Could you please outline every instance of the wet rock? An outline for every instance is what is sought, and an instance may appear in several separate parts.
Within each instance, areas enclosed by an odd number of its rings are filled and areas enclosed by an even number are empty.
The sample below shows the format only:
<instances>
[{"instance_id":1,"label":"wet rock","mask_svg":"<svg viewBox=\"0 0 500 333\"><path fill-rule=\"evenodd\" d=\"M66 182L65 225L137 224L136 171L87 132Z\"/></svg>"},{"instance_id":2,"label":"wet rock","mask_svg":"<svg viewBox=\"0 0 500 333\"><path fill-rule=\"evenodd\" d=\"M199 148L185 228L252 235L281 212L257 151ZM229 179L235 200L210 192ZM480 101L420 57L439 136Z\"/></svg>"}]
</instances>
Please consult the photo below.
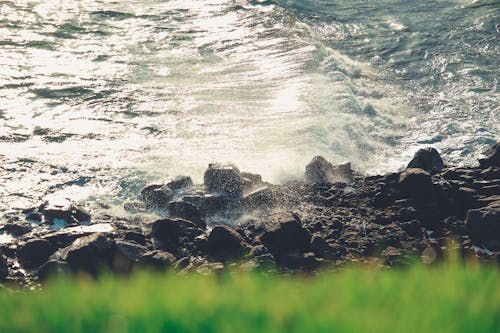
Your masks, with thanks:
<instances>
[{"instance_id":1,"label":"wet rock","mask_svg":"<svg viewBox=\"0 0 500 333\"><path fill-rule=\"evenodd\" d=\"M179 176L168 182L166 185L169 188L173 191L179 191L186 190L192 187L193 183L191 178L187 176Z\"/></svg>"},{"instance_id":2,"label":"wet rock","mask_svg":"<svg viewBox=\"0 0 500 333\"><path fill-rule=\"evenodd\" d=\"M241 257L249 251L249 246L244 241L240 234L233 229L227 226L215 226L209 234L206 246L206 250L209 255L220 260L235 259Z\"/></svg>"},{"instance_id":3,"label":"wet rock","mask_svg":"<svg viewBox=\"0 0 500 333\"><path fill-rule=\"evenodd\" d=\"M255 257L269 254L269 251L265 246L261 245L257 245L251 248L249 255L250 253L250 256Z\"/></svg>"},{"instance_id":4,"label":"wet rock","mask_svg":"<svg viewBox=\"0 0 500 333\"><path fill-rule=\"evenodd\" d=\"M168 213L172 216L181 218L192 222L200 228L202 229L206 229L206 223L203 219L200 210L195 206L187 202L183 201L176 201L168 203Z\"/></svg>"},{"instance_id":5,"label":"wet rock","mask_svg":"<svg viewBox=\"0 0 500 333\"><path fill-rule=\"evenodd\" d=\"M321 156L315 156L312 160L306 167L305 177L308 182L320 184L334 183L338 182L342 183L348 183L352 181L353 175L350 163L334 166L324 158Z\"/></svg>"},{"instance_id":6,"label":"wet rock","mask_svg":"<svg viewBox=\"0 0 500 333\"><path fill-rule=\"evenodd\" d=\"M143 254L139 260L143 264L154 269L159 270L164 270L172 266L176 259L174 255L168 252L163 251L159 250L153 250L155 251L150 251Z\"/></svg>"},{"instance_id":7,"label":"wet rock","mask_svg":"<svg viewBox=\"0 0 500 333\"><path fill-rule=\"evenodd\" d=\"M140 197L146 204L147 208L158 209L166 209L167 204L172 200L174 195L172 191L168 186L161 184L152 184L143 188L140 193Z\"/></svg>"},{"instance_id":8,"label":"wet rock","mask_svg":"<svg viewBox=\"0 0 500 333\"><path fill-rule=\"evenodd\" d=\"M66 198L51 198L39 207L39 209L42 213L46 220L53 224L54 219L59 219L64 220L69 223L78 223L90 221L91 217L90 214L70 200Z\"/></svg>"},{"instance_id":9,"label":"wet rock","mask_svg":"<svg viewBox=\"0 0 500 333\"><path fill-rule=\"evenodd\" d=\"M175 252L183 239L187 239L191 240L203 233L203 230L199 229L194 223L180 218L169 218L155 221L152 225L151 232L151 236L155 241L157 246Z\"/></svg>"},{"instance_id":10,"label":"wet rock","mask_svg":"<svg viewBox=\"0 0 500 333\"><path fill-rule=\"evenodd\" d=\"M64 248L72 244L76 239L91 235L97 233L111 233L116 232L114 228L111 224L107 223L92 224L94 225L69 227L59 231L50 233L43 236L43 238L51 243L53 247L58 248Z\"/></svg>"},{"instance_id":11,"label":"wet rock","mask_svg":"<svg viewBox=\"0 0 500 333\"><path fill-rule=\"evenodd\" d=\"M311 235L303 226L297 215L289 213L279 213L268 218L263 226L265 231L263 235L260 238L261 242L270 250L272 254L279 254L292 251L309 249L310 245Z\"/></svg>"},{"instance_id":12,"label":"wet rock","mask_svg":"<svg viewBox=\"0 0 500 333\"><path fill-rule=\"evenodd\" d=\"M124 240L128 241L132 241L137 243L141 245L146 245L146 239L145 235L141 232L137 231L126 231L123 236Z\"/></svg>"},{"instance_id":13,"label":"wet rock","mask_svg":"<svg viewBox=\"0 0 500 333\"><path fill-rule=\"evenodd\" d=\"M418 168L409 168L402 172L399 179L398 185L401 191L407 195L415 198L428 200L434 198L434 186L431 179L430 174L423 170Z\"/></svg>"},{"instance_id":14,"label":"wet rock","mask_svg":"<svg viewBox=\"0 0 500 333\"><path fill-rule=\"evenodd\" d=\"M92 235L79 238L73 242L73 244L63 250L67 262L72 270L78 272L86 272L95 276L101 269L108 269L112 267L116 245L113 239L104 234L98 233Z\"/></svg>"},{"instance_id":15,"label":"wet rock","mask_svg":"<svg viewBox=\"0 0 500 333\"><path fill-rule=\"evenodd\" d=\"M407 168L417 168L425 170L431 174L435 174L441 171L444 167L444 163L438 151L434 148L428 147L430 148L421 149L416 152L412 160L408 164Z\"/></svg>"},{"instance_id":16,"label":"wet rock","mask_svg":"<svg viewBox=\"0 0 500 333\"><path fill-rule=\"evenodd\" d=\"M4 256L0 252L0 281L1 281L5 280L8 275L8 265L6 260Z\"/></svg>"},{"instance_id":17,"label":"wet rock","mask_svg":"<svg viewBox=\"0 0 500 333\"><path fill-rule=\"evenodd\" d=\"M22 265L27 268L37 268L44 264L55 251L56 250L48 240L42 239L33 239L28 241L23 245L19 247L17 252L18 258Z\"/></svg>"},{"instance_id":18,"label":"wet rock","mask_svg":"<svg viewBox=\"0 0 500 333\"><path fill-rule=\"evenodd\" d=\"M480 166L481 168L496 167L500 167L500 142L497 142L496 144L487 151L486 156L485 158L479 160Z\"/></svg>"},{"instance_id":19,"label":"wet rock","mask_svg":"<svg viewBox=\"0 0 500 333\"><path fill-rule=\"evenodd\" d=\"M222 195L206 195L201 199L200 208L201 213L205 216L224 215L228 215L235 214L239 208L239 202L232 199L226 196Z\"/></svg>"},{"instance_id":20,"label":"wet rock","mask_svg":"<svg viewBox=\"0 0 500 333\"><path fill-rule=\"evenodd\" d=\"M243 177L237 167L233 165L210 164L204 175L204 183L208 192L222 194L232 198L238 198L242 197L244 190L251 186L251 181Z\"/></svg>"},{"instance_id":21,"label":"wet rock","mask_svg":"<svg viewBox=\"0 0 500 333\"><path fill-rule=\"evenodd\" d=\"M466 226L470 233L472 239L477 242L484 242L490 240L500 240L500 201L492 203L488 206L482 208L470 210L467 213Z\"/></svg>"},{"instance_id":22,"label":"wet rock","mask_svg":"<svg viewBox=\"0 0 500 333\"><path fill-rule=\"evenodd\" d=\"M264 209L270 209L276 205L276 197L274 192L271 188L267 187L262 188L258 189L245 195L243 199L243 205L247 210Z\"/></svg>"},{"instance_id":23,"label":"wet rock","mask_svg":"<svg viewBox=\"0 0 500 333\"><path fill-rule=\"evenodd\" d=\"M6 233L17 237L24 235L32 231L32 226L27 223L17 222L15 223L7 223L1 226L0 227L0 232Z\"/></svg>"},{"instance_id":24,"label":"wet rock","mask_svg":"<svg viewBox=\"0 0 500 333\"><path fill-rule=\"evenodd\" d=\"M59 260L55 259L51 259L41 266L38 270L38 277L41 281L45 281L50 278L56 276L64 274L69 274L71 271L69 266L66 262Z\"/></svg>"}]
</instances>

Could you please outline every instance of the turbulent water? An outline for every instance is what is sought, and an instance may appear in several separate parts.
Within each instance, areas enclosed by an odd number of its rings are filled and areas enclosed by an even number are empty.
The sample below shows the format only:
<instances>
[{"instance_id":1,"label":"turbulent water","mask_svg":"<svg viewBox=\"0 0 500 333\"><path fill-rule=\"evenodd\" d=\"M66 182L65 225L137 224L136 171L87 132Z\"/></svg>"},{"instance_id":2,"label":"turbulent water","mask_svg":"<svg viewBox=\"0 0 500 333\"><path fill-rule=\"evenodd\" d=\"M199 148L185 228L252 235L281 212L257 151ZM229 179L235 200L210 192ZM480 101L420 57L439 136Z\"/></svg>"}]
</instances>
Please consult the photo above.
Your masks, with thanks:
<instances>
[{"instance_id":1,"label":"turbulent water","mask_svg":"<svg viewBox=\"0 0 500 333\"><path fill-rule=\"evenodd\" d=\"M356 169L369 173L400 169L418 147L432 145L440 149L448 163L471 164L489 144L500 138L500 1L310 0L242 1L229 0L177 1L17 0L0 2L0 209L22 208L38 202L52 192L76 199L108 198L117 202L135 194L138 188L148 181L187 173L199 181L209 161L232 161L243 169L262 174L266 180L277 182L296 177L313 156L321 154L333 162L351 161Z\"/></svg>"}]
</instances>

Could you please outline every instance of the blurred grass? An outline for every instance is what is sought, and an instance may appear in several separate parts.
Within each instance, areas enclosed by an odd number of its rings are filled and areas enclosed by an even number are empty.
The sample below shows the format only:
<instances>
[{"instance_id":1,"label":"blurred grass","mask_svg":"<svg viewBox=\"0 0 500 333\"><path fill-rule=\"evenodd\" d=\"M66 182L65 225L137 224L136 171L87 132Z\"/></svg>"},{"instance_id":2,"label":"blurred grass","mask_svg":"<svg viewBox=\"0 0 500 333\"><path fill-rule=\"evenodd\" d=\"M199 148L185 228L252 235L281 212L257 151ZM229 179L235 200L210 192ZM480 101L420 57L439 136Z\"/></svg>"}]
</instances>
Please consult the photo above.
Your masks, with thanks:
<instances>
[{"instance_id":1,"label":"blurred grass","mask_svg":"<svg viewBox=\"0 0 500 333\"><path fill-rule=\"evenodd\" d=\"M0 291L0 332L199 332L203 333L324 332L500 332L500 272L496 267L444 264L434 267L416 266L410 269L380 270L361 268L351 268L338 272L323 273L317 277L282 277L257 273L230 273L221 276L179 275L163 275L141 272L129 278L103 277L96 281L83 278L61 278L51 281L43 292L16 292Z\"/></svg>"}]
</instances>

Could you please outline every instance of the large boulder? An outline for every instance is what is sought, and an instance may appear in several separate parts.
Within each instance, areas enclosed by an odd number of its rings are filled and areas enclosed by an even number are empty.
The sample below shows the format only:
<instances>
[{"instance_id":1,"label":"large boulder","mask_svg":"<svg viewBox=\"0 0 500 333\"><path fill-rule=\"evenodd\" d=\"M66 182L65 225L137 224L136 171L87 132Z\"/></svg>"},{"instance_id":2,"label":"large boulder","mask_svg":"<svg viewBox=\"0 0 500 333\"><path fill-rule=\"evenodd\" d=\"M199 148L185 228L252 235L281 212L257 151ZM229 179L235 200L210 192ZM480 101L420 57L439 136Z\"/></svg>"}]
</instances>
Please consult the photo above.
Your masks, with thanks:
<instances>
[{"instance_id":1,"label":"large boulder","mask_svg":"<svg viewBox=\"0 0 500 333\"><path fill-rule=\"evenodd\" d=\"M311 234L303 227L299 218L296 214L286 213L279 213L268 218L268 220L263 224L264 233L260 238L261 242L268 248L273 255L277 255L298 250L308 250L310 247Z\"/></svg>"},{"instance_id":2,"label":"large boulder","mask_svg":"<svg viewBox=\"0 0 500 333\"><path fill-rule=\"evenodd\" d=\"M204 174L204 184L209 192L222 194L234 198L240 198L243 194L245 190L251 186L251 181L248 179L243 177L239 169L235 165L210 164Z\"/></svg>"},{"instance_id":3,"label":"large boulder","mask_svg":"<svg viewBox=\"0 0 500 333\"><path fill-rule=\"evenodd\" d=\"M140 197L146 204L148 208L157 209L166 209L168 203L172 200L174 195L171 189L167 185L161 184L150 184L143 188L140 193Z\"/></svg>"},{"instance_id":4,"label":"large boulder","mask_svg":"<svg viewBox=\"0 0 500 333\"><path fill-rule=\"evenodd\" d=\"M412 160L408 164L407 168L419 168L425 170L431 174L435 174L441 171L444 167L444 163L438 151L434 148L428 147L430 148L421 149L416 152Z\"/></svg>"},{"instance_id":5,"label":"large boulder","mask_svg":"<svg viewBox=\"0 0 500 333\"><path fill-rule=\"evenodd\" d=\"M151 236L158 247L172 251L176 251L180 243L184 240L194 240L194 238L202 234L204 232L198 226L191 222L180 218L168 218L166 219L161 219L154 222L151 229Z\"/></svg>"},{"instance_id":6,"label":"large boulder","mask_svg":"<svg viewBox=\"0 0 500 333\"><path fill-rule=\"evenodd\" d=\"M332 183L348 183L352 181L353 175L350 163L346 163L341 165L335 166L331 163L321 156L315 156L312 160L306 167L305 177L308 182L321 184Z\"/></svg>"},{"instance_id":7,"label":"large boulder","mask_svg":"<svg viewBox=\"0 0 500 333\"><path fill-rule=\"evenodd\" d=\"M243 199L242 202L244 208L249 210L262 209L269 209L274 207L278 203L278 199L279 195L276 194L271 187L263 187L246 194Z\"/></svg>"},{"instance_id":8,"label":"large boulder","mask_svg":"<svg viewBox=\"0 0 500 333\"><path fill-rule=\"evenodd\" d=\"M108 269L112 267L116 246L114 240L107 235L98 233L92 235L80 238L76 240L67 248L63 249L64 257L72 270L78 272L86 272L94 275L98 273L100 269Z\"/></svg>"},{"instance_id":9,"label":"large boulder","mask_svg":"<svg viewBox=\"0 0 500 333\"><path fill-rule=\"evenodd\" d=\"M494 241L492 240L500 241L500 201L494 202L487 206L477 209L468 210L467 214L466 225L472 239L478 242Z\"/></svg>"},{"instance_id":10,"label":"large boulder","mask_svg":"<svg viewBox=\"0 0 500 333\"><path fill-rule=\"evenodd\" d=\"M27 268L37 268L44 264L55 251L56 249L50 242L44 239L33 239L28 241L23 245L18 248L17 253L18 258L22 265Z\"/></svg>"},{"instance_id":11,"label":"large boulder","mask_svg":"<svg viewBox=\"0 0 500 333\"><path fill-rule=\"evenodd\" d=\"M200 228L202 229L206 229L206 223L203 219L200 211L197 207L190 203L185 201L173 201L168 204L168 213L172 216L181 218L192 222Z\"/></svg>"},{"instance_id":12,"label":"large boulder","mask_svg":"<svg viewBox=\"0 0 500 333\"><path fill-rule=\"evenodd\" d=\"M429 173L422 169L416 168L408 168L401 173L399 180L398 185L401 191L405 194L410 197L421 199L432 199L434 194L434 186L432 182L431 177Z\"/></svg>"},{"instance_id":13,"label":"large boulder","mask_svg":"<svg viewBox=\"0 0 500 333\"><path fill-rule=\"evenodd\" d=\"M233 229L227 226L215 226L209 234L206 244L206 251L211 256L221 260L234 259L241 257L249 251L249 246L244 241L241 235Z\"/></svg>"},{"instance_id":14,"label":"large boulder","mask_svg":"<svg viewBox=\"0 0 500 333\"><path fill-rule=\"evenodd\" d=\"M496 144L487 151L486 156L485 158L479 160L480 166L481 168L496 167L500 167L500 142L497 142Z\"/></svg>"},{"instance_id":15,"label":"large boulder","mask_svg":"<svg viewBox=\"0 0 500 333\"><path fill-rule=\"evenodd\" d=\"M118 240L115 243L115 249L113 257L112 266L112 270L115 272L124 273L128 273L132 271L134 265L138 263L144 253L145 253L149 250L144 246L132 241Z\"/></svg>"}]
</instances>

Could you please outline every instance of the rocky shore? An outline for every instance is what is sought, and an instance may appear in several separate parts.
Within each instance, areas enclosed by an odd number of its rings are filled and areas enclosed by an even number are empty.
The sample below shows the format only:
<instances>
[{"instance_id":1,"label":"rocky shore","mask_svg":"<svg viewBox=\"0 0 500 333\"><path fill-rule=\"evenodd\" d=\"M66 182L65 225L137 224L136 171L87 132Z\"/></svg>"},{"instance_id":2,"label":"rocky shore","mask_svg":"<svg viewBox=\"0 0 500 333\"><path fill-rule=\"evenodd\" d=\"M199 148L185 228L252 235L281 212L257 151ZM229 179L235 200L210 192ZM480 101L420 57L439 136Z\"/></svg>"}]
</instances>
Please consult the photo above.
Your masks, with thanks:
<instances>
[{"instance_id":1,"label":"rocky shore","mask_svg":"<svg viewBox=\"0 0 500 333\"><path fill-rule=\"evenodd\" d=\"M350 164L334 166L322 157L316 157L307 165L303 180L281 185L274 185L263 181L259 175L243 172L233 165L210 164L204 174L204 184L195 184L186 176L145 186L136 201L128 202L123 206L130 214L130 219L88 211L67 199L45 202L38 206L18 212L4 213L0 225L0 281L27 287L35 286L52 274L66 272L97 274L103 270L124 275L141 268L206 273L232 268L253 269L285 273L312 272L327 268L339 268L349 263L358 262L381 266L400 266L419 261L429 264L440 261L451 246L469 260L500 263L500 146L498 142L475 167L455 167L446 165L434 148L419 150L404 171L383 175L366 177L351 170ZM162 217L153 221L141 220L141 213L154 212Z\"/></svg>"}]
</instances>

